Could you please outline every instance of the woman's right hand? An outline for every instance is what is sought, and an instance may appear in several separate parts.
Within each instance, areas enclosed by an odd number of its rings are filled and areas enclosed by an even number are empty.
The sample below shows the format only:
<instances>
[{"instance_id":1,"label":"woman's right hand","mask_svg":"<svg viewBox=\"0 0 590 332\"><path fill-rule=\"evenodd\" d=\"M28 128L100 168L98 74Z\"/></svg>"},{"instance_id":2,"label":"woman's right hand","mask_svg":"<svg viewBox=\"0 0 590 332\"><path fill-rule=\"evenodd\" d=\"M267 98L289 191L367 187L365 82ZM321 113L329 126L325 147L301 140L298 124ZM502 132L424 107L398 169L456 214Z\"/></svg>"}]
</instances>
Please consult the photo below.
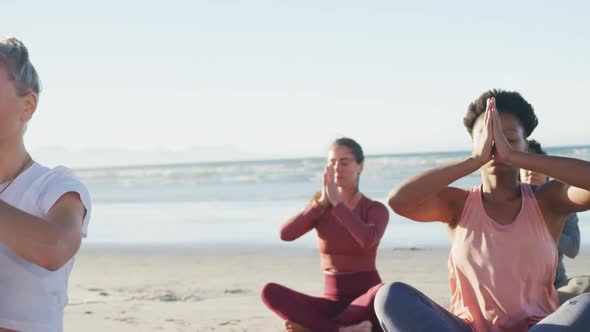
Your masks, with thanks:
<instances>
[{"instance_id":1,"label":"woman's right hand","mask_svg":"<svg viewBox=\"0 0 590 332\"><path fill-rule=\"evenodd\" d=\"M473 133L473 143L472 158L478 160L483 166L492 159L493 145L493 123L492 119L491 110L493 106L492 98L488 98L487 101L486 110L484 114L483 124L482 128L480 132Z\"/></svg>"}]
</instances>

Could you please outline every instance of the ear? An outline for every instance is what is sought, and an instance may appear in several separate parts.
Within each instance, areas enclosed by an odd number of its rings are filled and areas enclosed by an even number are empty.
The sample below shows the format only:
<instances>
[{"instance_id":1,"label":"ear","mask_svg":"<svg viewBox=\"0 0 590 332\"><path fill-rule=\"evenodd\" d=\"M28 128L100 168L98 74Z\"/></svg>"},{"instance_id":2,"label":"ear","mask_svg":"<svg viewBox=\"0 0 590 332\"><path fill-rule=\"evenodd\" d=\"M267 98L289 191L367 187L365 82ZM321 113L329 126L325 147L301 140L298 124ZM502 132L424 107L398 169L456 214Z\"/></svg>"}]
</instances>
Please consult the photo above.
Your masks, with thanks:
<instances>
[{"instance_id":1,"label":"ear","mask_svg":"<svg viewBox=\"0 0 590 332\"><path fill-rule=\"evenodd\" d=\"M361 162L359 165L359 174L362 173L364 166L364 162Z\"/></svg>"},{"instance_id":2,"label":"ear","mask_svg":"<svg viewBox=\"0 0 590 332\"><path fill-rule=\"evenodd\" d=\"M21 119L26 122L30 120L35 112L37 107L38 100L38 96L35 92L30 91L23 97L24 107L24 112Z\"/></svg>"},{"instance_id":3,"label":"ear","mask_svg":"<svg viewBox=\"0 0 590 332\"><path fill-rule=\"evenodd\" d=\"M527 152L528 154L529 150L529 142L526 138L525 140L525 148L524 152Z\"/></svg>"}]
</instances>

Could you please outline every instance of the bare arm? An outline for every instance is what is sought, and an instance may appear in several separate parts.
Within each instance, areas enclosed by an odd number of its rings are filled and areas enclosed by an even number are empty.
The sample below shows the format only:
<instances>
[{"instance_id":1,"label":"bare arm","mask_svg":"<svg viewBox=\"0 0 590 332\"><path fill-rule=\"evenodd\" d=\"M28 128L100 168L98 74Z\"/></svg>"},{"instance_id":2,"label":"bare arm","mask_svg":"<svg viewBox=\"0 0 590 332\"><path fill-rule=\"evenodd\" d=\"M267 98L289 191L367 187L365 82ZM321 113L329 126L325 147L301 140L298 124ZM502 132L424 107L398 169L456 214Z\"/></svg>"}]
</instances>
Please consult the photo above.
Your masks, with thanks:
<instances>
[{"instance_id":1,"label":"bare arm","mask_svg":"<svg viewBox=\"0 0 590 332\"><path fill-rule=\"evenodd\" d=\"M580 212L590 209L590 162L569 158L534 154L512 151L508 157L507 163L514 167L523 168L544 174L559 181L553 181L540 187L541 197L549 201L545 202L562 217L573 212Z\"/></svg>"},{"instance_id":2,"label":"bare arm","mask_svg":"<svg viewBox=\"0 0 590 332\"><path fill-rule=\"evenodd\" d=\"M544 155L515 151L511 147L503 133L499 116L494 104L492 111L495 153L494 158L513 167L530 170L544 174L557 180L548 182L539 188L537 198L551 217L563 223L563 217L570 213L584 211L590 209L590 162L571 158Z\"/></svg>"},{"instance_id":3,"label":"bare arm","mask_svg":"<svg viewBox=\"0 0 590 332\"><path fill-rule=\"evenodd\" d=\"M488 108L485 113L481 132L474 133L474 142L472 156L460 161L429 170L403 182L392 190L388 199L388 203L395 213L417 221L443 221L453 228L458 222L466 199L468 195L468 191L448 186L453 182L476 171L492 158L492 148L493 134L492 121L490 112L491 106L488 100Z\"/></svg>"},{"instance_id":4,"label":"bare arm","mask_svg":"<svg viewBox=\"0 0 590 332\"><path fill-rule=\"evenodd\" d=\"M0 200L0 242L18 255L29 261L46 269L52 271L58 270L72 258L78 250L81 242L83 222L86 211L77 193L70 192L62 195L49 211L46 219L39 218L18 209Z\"/></svg>"},{"instance_id":5,"label":"bare arm","mask_svg":"<svg viewBox=\"0 0 590 332\"><path fill-rule=\"evenodd\" d=\"M572 158L545 155L514 151L511 151L507 161L512 166L525 169L530 170L544 174L561 182L588 192L590 191L590 162ZM590 201L590 197L586 197L586 200Z\"/></svg>"},{"instance_id":6,"label":"bare arm","mask_svg":"<svg viewBox=\"0 0 590 332\"><path fill-rule=\"evenodd\" d=\"M430 170L424 172L410 179L403 182L392 190L388 198L388 203L394 212L400 215L416 221L441 221L447 223L452 226L458 222L465 201L468 195L467 191L461 189L447 186L451 183L479 169L481 163L471 157L466 159Z\"/></svg>"}]
</instances>

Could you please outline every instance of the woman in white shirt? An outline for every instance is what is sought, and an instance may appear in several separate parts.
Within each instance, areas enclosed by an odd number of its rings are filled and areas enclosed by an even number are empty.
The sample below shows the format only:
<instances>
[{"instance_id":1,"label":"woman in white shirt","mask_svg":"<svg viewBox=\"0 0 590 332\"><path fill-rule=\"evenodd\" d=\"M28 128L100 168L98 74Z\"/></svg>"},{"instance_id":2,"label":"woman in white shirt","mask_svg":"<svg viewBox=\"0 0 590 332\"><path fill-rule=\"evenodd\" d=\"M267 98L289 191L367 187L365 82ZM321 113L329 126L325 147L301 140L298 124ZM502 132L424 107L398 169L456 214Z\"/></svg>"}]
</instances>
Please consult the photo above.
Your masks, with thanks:
<instances>
[{"instance_id":1,"label":"woman in white shirt","mask_svg":"<svg viewBox=\"0 0 590 332\"><path fill-rule=\"evenodd\" d=\"M14 38L0 39L0 331L63 331L63 309L67 302L67 281L74 262L74 257L80 246L82 237L85 237L90 214L90 198L85 186L64 167L51 169L34 162L24 146L23 137L28 122L36 111L40 89L39 77L29 58L28 51L22 42Z\"/></svg>"}]
</instances>

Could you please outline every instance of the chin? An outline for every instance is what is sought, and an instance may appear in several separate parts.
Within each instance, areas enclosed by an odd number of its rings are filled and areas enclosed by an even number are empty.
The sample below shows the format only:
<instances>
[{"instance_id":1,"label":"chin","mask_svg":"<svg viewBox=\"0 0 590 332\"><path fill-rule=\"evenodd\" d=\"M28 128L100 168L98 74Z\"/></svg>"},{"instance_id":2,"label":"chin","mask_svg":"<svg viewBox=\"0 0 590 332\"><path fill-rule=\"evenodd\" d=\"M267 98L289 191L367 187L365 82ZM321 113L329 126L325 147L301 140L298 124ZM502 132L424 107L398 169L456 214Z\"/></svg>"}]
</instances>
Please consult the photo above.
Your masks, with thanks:
<instances>
[{"instance_id":1,"label":"chin","mask_svg":"<svg viewBox=\"0 0 590 332\"><path fill-rule=\"evenodd\" d=\"M335 182L338 187L343 188L347 188L353 184L349 181L347 181L343 179L341 180L336 180Z\"/></svg>"},{"instance_id":2,"label":"chin","mask_svg":"<svg viewBox=\"0 0 590 332\"><path fill-rule=\"evenodd\" d=\"M510 173L517 171L516 169L510 166L509 166L505 164L499 163L494 165L490 165L487 170L490 174L498 175Z\"/></svg>"}]
</instances>

